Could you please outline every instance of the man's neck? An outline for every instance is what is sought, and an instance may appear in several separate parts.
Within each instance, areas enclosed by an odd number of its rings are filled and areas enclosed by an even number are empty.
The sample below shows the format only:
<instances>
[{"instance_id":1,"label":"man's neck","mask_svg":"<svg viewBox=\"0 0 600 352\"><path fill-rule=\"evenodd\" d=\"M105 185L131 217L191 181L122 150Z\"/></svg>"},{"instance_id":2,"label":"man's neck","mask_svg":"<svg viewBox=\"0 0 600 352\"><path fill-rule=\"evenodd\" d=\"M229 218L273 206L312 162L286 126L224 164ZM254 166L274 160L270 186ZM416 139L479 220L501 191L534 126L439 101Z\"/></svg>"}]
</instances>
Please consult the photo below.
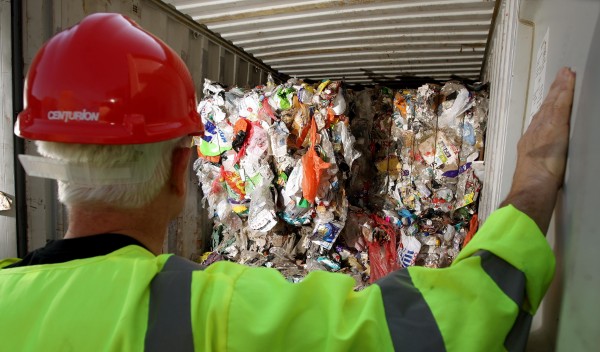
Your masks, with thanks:
<instances>
[{"instance_id":1,"label":"man's neck","mask_svg":"<svg viewBox=\"0 0 600 352\"><path fill-rule=\"evenodd\" d=\"M69 226L64 238L73 238L84 237L104 233L114 233L126 235L137 240L156 255L161 253L164 240L166 233L169 220L167 214L159 209L155 209L152 204L145 207L136 209L129 209L117 208L104 205L78 205L69 207Z\"/></svg>"}]
</instances>

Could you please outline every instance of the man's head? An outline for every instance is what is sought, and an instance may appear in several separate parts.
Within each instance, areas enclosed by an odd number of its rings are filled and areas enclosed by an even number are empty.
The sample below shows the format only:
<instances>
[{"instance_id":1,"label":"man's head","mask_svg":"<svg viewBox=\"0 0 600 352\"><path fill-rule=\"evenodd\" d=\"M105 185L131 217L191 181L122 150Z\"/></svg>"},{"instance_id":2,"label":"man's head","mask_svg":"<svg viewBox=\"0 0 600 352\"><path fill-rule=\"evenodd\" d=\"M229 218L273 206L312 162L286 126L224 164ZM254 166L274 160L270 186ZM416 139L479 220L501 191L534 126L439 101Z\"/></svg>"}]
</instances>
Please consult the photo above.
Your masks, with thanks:
<instances>
[{"instance_id":1,"label":"man's head","mask_svg":"<svg viewBox=\"0 0 600 352\"><path fill-rule=\"evenodd\" d=\"M171 176L172 160L178 147L190 147L190 135L200 135L203 129L196 107L195 91L190 74L180 57L171 48L124 16L116 14L95 14L84 18L81 22L50 39L40 50L32 62L25 84L25 110L20 113L15 129L16 135L36 141L41 157L21 156L22 163L30 175L57 179L59 183L59 200L68 205L99 202L122 207L140 207L155 197Z\"/></svg>"},{"instance_id":2,"label":"man's head","mask_svg":"<svg viewBox=\"0 0 600 352\"><path fill-rule=\"evenodd\" d=\"M150 202L159 192L171 175L172 157L177 148L190 147L190 138L185 136L180 138L154 143L126 145L106 145L61 143L42 141L36 141L38 151L42 156L62 162L66 165L82 165L86 169L103 175L97 175L99 180L106 180L115 177L114 181L100 182L96 183L77 180L78 175L71 175L71 180L58 180L58 192L59 200L67 206L90 203L102 203L125 208L139 208ZM122 167L136 169L132 172L128 172L127 177L123 179L118 179Z\"/></svg>"}]
</instances>

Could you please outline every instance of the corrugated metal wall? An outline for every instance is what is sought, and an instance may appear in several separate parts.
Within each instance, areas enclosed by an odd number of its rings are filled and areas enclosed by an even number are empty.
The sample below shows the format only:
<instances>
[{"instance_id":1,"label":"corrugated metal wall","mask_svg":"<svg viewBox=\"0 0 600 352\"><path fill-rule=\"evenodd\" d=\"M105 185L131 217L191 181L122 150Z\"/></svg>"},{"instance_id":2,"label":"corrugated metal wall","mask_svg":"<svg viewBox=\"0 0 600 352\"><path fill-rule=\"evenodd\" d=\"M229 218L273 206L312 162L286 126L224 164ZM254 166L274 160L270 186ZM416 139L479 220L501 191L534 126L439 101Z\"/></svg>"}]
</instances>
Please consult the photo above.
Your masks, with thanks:
<instances>
[{"instance_id":1,"label":"corrugated metal wall","mask_svg":"<svg viewBox=\"0 0 600 352\"><path fill-rule=\"evenodd\" d=\"M486 136L485 171L485 186L482 191L480 205L480 218L483 222L499 204L508 191L506 183L512 181L512 175L503 175L504 170L514 170L514 166L510 168L504 168L507 149L513 145L507 146L507 129L512 121L509 111L513 78L512 73L515 59L516 33L518 22L518 14L519 0L503 0L500 6L493 34L490 40L487 60L483 76L484 81L491 82L490 91L490 103ZM516 160L516 147L512 154L507 157ZM522 121L516 134L520 136L522 127ZM523 118L517 115L517 119Z\"/></svg>"},{"instance_id":2,"label":"corrugated metal wall","mask_svg":"<svg viewBox=\"0 0 600 352\"><path fill-rule=\"evenodd\" d=\"M206 31L206 29L162 2L150 0L52 0L44 1L30 0L23 2L23 30L25 71L27 70L38 49L54 34L76 23L85 16L95 12L115 12L127 15L170 45L185 61L192 74L199 95L205 78L216 80L228 85L251 86L264 82L270 68L226 42ZM62 237L66 229L66 213L56 198L55 181L27 177L28 222L29 250L45 245L47 240ZM199 253L204 244L203 237L210 233L211 227L207 215L201 205L201 195L198 187L190 187L184 212L169 228L168 238L165 244L165 250L187 257L191 257ZM26 153L35 153L35 146L30 142L26 142ZM197 185L197 177L190 171L190 185ZM12 133L12 116L9 114L11 124L8 133ZM11 95L2 93L2 97ZM10 53L10 49L2 52ZM2 26L6 23L3 19Z\"/></svg>"},{"instance_id":3,"label":"corrugated metal wall","mask_svg":"<svg viewBox=\"0 0 600 352\"><path fill-rule=\"evenodd\" d=\"M13 200L15 192L13 144L12 129L13 124L12 81L11 38L11 6L9 0L0 0L0 114L1 122L0 137L2 144L0 151L0 192L4 193L1 197L5 196ZM0 258L15 257L17 253L16 238L16 219L15 208L13 204L10 210L6 210L0 211Z\"/></svg>"},{"instance_id":4,"label":"corrugated metal wall","mask_svg":"<svg viewBox=\"0 0 600 352\"><path fill-rule=\"evenodd\" d=\"M388 84L417 77L430 77L438 79L448 79L453 74L475 79L479 77L495 2L490 0L309 0L300 2L292 0L225 0L213 1L191 0L164 0L191 17L284 74L317 80L324 79L343 80L347 83L373 84L377 83Z\"/></svg>"}]
</instances>

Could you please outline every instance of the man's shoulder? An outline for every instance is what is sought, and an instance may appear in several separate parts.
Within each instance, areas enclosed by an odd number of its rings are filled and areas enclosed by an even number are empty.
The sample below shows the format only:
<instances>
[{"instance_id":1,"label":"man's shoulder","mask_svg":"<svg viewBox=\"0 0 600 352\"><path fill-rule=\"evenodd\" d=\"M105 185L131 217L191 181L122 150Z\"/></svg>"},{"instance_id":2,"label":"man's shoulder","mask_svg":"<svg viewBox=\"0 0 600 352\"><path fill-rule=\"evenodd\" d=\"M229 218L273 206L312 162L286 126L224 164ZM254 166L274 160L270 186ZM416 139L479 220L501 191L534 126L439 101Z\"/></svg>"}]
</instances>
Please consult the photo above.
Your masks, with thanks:
<instances>
[{"instance_id":1,"label":"man's shoulder","mask_svg":"<svg viewBox=\"0 0 600 352\"><path fill-rule=\"evenodd\" d=\"M8 258L4 259L0 259L0 269L1 269L14 264L20 261L22 259L16 258Z\"/></svg>"}]
</instances>

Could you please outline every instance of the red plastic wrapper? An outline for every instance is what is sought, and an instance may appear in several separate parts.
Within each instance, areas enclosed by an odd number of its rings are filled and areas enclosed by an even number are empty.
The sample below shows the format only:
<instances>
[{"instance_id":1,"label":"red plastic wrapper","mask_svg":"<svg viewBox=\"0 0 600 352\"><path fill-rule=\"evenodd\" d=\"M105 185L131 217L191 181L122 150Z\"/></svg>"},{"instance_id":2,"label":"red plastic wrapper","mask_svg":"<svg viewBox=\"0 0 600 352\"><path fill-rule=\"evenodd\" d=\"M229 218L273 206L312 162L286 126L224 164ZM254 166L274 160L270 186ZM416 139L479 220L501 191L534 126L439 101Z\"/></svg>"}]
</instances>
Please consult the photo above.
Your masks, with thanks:
<instances>
[{"instance_id":1,"label":"red plastic wrapper","mask_svg":"<svg viewBox=\"0 0 600 352\"><path fill-rule=\"evenodd\" d=\"M370 264L370 282L372 283L395 270L399 269L397 246L396 231L393 225L392 225L377 215L373 215L372 218L376 225L376 227L384 232L386 236L379 239L374 237L368 244L368 249Z\"/></svg>"}]
</instances>

